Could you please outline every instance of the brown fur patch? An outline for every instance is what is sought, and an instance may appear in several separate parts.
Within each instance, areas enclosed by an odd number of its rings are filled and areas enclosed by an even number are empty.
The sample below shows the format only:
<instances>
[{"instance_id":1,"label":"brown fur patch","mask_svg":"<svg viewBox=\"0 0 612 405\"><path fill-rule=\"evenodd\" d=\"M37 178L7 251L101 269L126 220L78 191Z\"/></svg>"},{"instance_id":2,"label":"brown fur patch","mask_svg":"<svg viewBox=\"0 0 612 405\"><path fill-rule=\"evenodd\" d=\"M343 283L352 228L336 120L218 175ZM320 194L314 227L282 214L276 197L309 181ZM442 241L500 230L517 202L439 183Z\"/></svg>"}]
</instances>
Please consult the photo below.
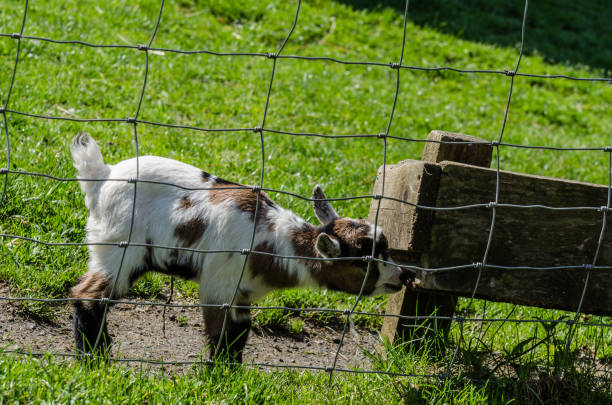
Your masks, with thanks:
<instances>
[{"instance_id":1,"label":"brown fur patch","mask_svg":"<svg viewBox=\"0 0 612 405\"><path fill-rule=\"evenodd\" d=\"M387 256L388 243L386 237L381 233L377 234L378 240L376 244L376 250L373 255L372 248L373 242L371 236L369 236L373 226L364 220L358 220L343 218L334 221L322 228L323 231L337 238L340 243L343 256L361 257L374 255L376 258L381 253L386 260Z\"/></svg>"},{"instance_id":2,"label":"brown fur patch","mask_svg":"<svg viewBox=\"0 0 612 405\"><path fill-rule=\"evenodd\" d=\"M274 222L270 221L268 221L267 226L267 228L270 233L274 233L276 229L276 224Z\"/></svg>"},{"instance_id":3,"label":"brown fur patch","mask_svg":"<svg viewBox=\"0 0 612 405\"><path fill-rule=\"evenodd\" d=\"M368 233L370 229L370 225L364 220L358 220L342 218L335 221L333 227L333 231L339 238L341 240L351 247L360 248L360 242Z\"/></svg>"},{"instance_id":4,"label":"brown fur patch","mask_svg":"<svg viewBox=\"0 0 612 405\"><path fill-rule=\"evenodd\" d=\"M330 262L303 260L310 270L312 276L319 285L333 290L356 294L360 291L365 275L364 269L365 263L361 262L352 262L334 261ZM347 256L360 256L361 241L367 234L369 230L368 222L345 219L338 219L332 226L331 233L342 242ZM293 247L296 255L307 257L321 257L315 249L316 237L323 228L318 229L309 224L305 224L303 228L295 232L291 236ZM378 269L373 265L363 293L368 294L374 290L378 277Z\"/></svg>"},{"instance_id":5,"label":"brown fur patch","mask_svg":"<svg viewBox=\"0 0 612 405\"><path fill-rule=\"evenodd\" d=\"M257 254L256 253L249 256L249 267L251 274L255 277L261 276L264 282L269 285L278 288L288 288L297 286L298 283L297 274L293 273L288 273L286 267L281 264L282 259L278 259L272 256ZM276 253L272 245L266 242L262 242L255 247L256 251L269 253L273 254Z\"/></svg>"},{"instance_id":6,"label":"brown fur patch","mask_svg":"<svg viewBox=\"0 0 612 405\"><path fill-rule=\"evenodd\" d=\"M314 248L317 235L317 229L313 226L306 223L301 229L294 232L290 235L294 251L297 256L310 257L320 257ZM311 263L321 263L314 261L308 261Z\"/></svg>"},{"instance_id":7,"label":"brown fur patch","mask_svg":"<svg viewBox=\"0 0 612 405\"><path fill-rule=\"evenodd\" d=\"M187 209L192 207L195 206L195 202L188 197L190 196L184 195L180 200L178 206L178 208L183 209Z\"/></svg>"},{"instance_id":8,"label":"brown fur patch","mask_svg":"<svg viewBox=\"0 0 612 405\"><path fill-rule=\"evenodd\" d=\"M76 284L70 291L70 295L72 298L83 299L95 299L108 298L111 290L110 279L104 274L98 271L89 270L78 279ZM96 304L95 302L83 302L79 304L84 307L90 307Z\"/></svg>"},{"instance_id":9,"label":"brown fur patch","mask_svg":"<svg viewBox=\"0 0 612 405\"><path fill-rule=\"evenodd\" d=\"M231 201L242 211L251 213L251 220L254 220L257 203L257 193L247 187L217 179L212 185L213 189L209 190L209 197L212 204L221 204L227 201ZM259 201L258 221L264 219L268 209L275 206L275 203L270 199L266 193L262 191ZM224 189L224 187L242 187L242 188Z\"/></svg>"},{"instance_id":10,"label":"brown fur patch","mask_svg":"<svg viewBox=\"0 0 612 405\"><path fill-rule=\"evenodd\" d=\"M206 223L203 219L199 217L195 217L187 222L177 226L174 232L174 236L183 241L186 246L190 246L200 239L204 233L206 229Z\"/></svg>"}]
</instances>

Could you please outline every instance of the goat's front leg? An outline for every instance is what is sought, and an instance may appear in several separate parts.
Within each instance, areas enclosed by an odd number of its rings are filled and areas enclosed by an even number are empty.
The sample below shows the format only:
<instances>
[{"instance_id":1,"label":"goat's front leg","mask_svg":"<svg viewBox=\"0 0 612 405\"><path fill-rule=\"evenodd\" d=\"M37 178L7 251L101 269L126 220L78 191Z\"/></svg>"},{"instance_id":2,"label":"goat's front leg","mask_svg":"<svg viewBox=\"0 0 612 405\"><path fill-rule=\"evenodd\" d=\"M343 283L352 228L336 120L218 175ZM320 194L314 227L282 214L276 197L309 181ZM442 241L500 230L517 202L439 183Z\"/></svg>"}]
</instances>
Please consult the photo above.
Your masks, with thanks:
<instances>
[{"instance_id":1,"label":"goat's front leg","mask_svg":"<svg viewBox=\"0 0 612 405\"><path fill-rule=\"evenodd\" d=\"M251 326L251 318L249 309L234 309L228 310L225 331L222 337L221 334L226 310L212 307L204 307L203 312L205 329L209 348L210 358L213 359L220 356L229 355L231 360L242 363L242 356Z\"/></svg>"}]
</instances>

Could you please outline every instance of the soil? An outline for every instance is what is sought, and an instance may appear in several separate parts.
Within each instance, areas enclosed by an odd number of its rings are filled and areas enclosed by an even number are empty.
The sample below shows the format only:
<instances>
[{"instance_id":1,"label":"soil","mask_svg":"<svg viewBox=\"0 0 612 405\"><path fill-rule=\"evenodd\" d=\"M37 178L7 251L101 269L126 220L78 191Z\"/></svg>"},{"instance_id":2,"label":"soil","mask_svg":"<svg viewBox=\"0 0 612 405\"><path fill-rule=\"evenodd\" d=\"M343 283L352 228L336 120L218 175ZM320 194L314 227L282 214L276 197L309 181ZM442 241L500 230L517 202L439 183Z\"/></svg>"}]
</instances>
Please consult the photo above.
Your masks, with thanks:
<instances>
[{"instance_id":1,"label":"soil","mask_svg":"<svg viewBox=\"0 0 612 405\"><path fill-rule=\"evenodd\" d=\"M201 312L198 308L167 308L165 319L165 337L163 331L163 308L156 306L141 306L126 304L118 304L110 308L108 318L109 332L113 340L112 349L113 357L170 361L195 361L202 358L205 342ZM320 325L315 321L305 320L301 333L293 333L257 328L252 329L245 350L245 363L264 363L285 366L293 365L323 367L331 366L341 337L342 325ZM74 354L72 323L72 315L68 309L62 311L53 322L39 320L24 312L16 302L0 301L0 348L23 351ZM371 369L371 364L366 352L375 353L380 343L379 335L352 327L347 333L335 367L340 368ZM8 296L8 288L0 284L0 296ZM135 298L125 298L131 301L139 301Z\"/></svg>"}]
</instances>

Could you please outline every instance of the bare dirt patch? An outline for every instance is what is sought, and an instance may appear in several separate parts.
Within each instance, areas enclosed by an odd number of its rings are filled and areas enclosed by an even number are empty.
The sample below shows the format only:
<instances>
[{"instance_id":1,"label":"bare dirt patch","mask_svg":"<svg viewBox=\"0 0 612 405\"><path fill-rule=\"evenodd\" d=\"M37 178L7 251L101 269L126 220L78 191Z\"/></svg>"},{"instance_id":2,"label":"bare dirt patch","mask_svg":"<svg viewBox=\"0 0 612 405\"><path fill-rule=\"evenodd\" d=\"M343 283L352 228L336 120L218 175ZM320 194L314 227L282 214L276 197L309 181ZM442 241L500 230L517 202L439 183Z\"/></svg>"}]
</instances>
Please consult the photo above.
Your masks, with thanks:
<instances>
[{"instance_id":1,"label":"bare dirt patch","mask_svg":"<svg viewBox=\"0 0 612 405\"><path fill-rule=\"evenodd\" d=\"M171 361L196 361L202 357L205 341L201 313L198 308L166 308L165 337L163 331L163 308L156 306L139 306L127 304L119 304L110 308L108 319L109 332L113 340L112 351L113 356L124 358ZM300 334L258 328L251 331L245 351L245 362L291 366L296 365L322 367L331 366L339 343L342 331L341 325L321 325L306 319ZM0 348L38 352L74 354L71 313L67 308L52 322L38 320L27 314L16 303L0 300ZM353 368L368 369L372 366L365 352L374 353L379 345L378 335L368 331L352 327L347 333L336 366L340 368ZM7 296L8 289L0 288L0 295Z\"/></svg>"}]
</instances>

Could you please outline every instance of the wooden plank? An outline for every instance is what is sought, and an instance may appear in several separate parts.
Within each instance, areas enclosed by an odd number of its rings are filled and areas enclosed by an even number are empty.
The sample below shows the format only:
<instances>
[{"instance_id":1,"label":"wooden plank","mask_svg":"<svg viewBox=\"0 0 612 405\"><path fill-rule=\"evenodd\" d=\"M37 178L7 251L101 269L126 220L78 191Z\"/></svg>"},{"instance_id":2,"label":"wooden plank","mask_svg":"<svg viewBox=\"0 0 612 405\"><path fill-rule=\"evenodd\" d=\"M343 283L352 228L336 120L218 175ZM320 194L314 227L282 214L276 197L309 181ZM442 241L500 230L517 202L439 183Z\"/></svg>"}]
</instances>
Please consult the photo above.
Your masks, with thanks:
<instances>
[{"instance_id":1,"label":"wooden plank","mask_svg":"<svg viewBox=\"0 0 612 405\"><path fill-rule=\"evenodd\" d=\"M435 163L445 161L450 161L466 163L472 165L484 167L489 167L492 159L492 146L479 138L467 135L448 132L444 131L435 130L429 134L427 139L433 142L427 142L424 151L422 160ZM455 144L447 144L451 142Z\"/></svg>"},{"instance_id":2,"label":"wooden plank","mask_svg":"<svg viewBox=\"0 0 612 405\"><path fill-rule=\"evenodd\" d=\"M429 232L433 215L433 211L420 209L414 206L387 199L381 199L378 220L378 224L382 227L389 242L389 248L396 250L393 259L402 263L412 263L419 264L418 259L419 253L426 251L429 247ZM384 195L417 205L430 206L434 205L437 197L437 188L441 170L439 165L413 160L407 160L395 165L387 166L386 170ZM389 297L386 312L395 314L412 315L425 309L419 307L419 301L422 307L427 299L419 297L420 293L409 291L404 287L401 291ZM396 317L385 317L381 333L388 340L392 342L397 338L403 340L410 340L414 327L414 321L401 321ZM382 194L382 167L380 167L374 189L374 194ZM368 220L373 223L375 219L379 201L373 200ZM429 301L428 308L434 304Z\"/></svg>"},{"instance_id":3,"label":"wooden plank","mask_svg":"<svg viewBox=\"0 0 612 405\"><path fill-rule=\"evenodd\" d=\"M439 178L441 173L441 166L433 164L445 159L451 159L463 162L489 166L491 161L492 147L481 140L471 136L440 131L432 131L427 138L432 141L426 144L423 155L425 162L410 160L401 162L396 165L387 166L384 195L422 206L434 206L437 199ZM378 223L382 226L392 248L398 251L394 258L399 262L421 265L419 255L429 250L433 211L417 208L413 206L383 199L381 205ZM454 296L409 290L405 288L389 297L386 312L390 314L453 316L456 300ZM390 342L397 340L422 342L424 338L430 338L433 334L445 337L450 327L450 321L423 320L411 321L387 316L384 321L381 333ZM373 194L382 194L382 167L378 174ZM373 222L379 201L372 201L369 220Z\"/></svg>"},{"instance_id":4,"label":"wooden plank","mask_svg":"<svg viewBox=\"0 0 612 405\"><path fill-rule=\"evenodd\" d=\"M380 209L378 223L383 229L388 239L390 248L402 251L425 252L429 247L429 232L434 211L418 209L415 206L383 198L380 202ZM394 165L388 165L386 171L384 196L397 199L413 204L427 206L434 206L436 199L441 166L416 160L406 160ZM374 195L382 195L382 166L378 172L377 179L373 191ZM370 213L368 218L370 222L374 223L378 206L378 200L373 200L371 206Z\"/></svg>"},{"instance_id":5,"label":"wooden plank","mask_svg":"<svg viewBox=\"0 0 612 405\"><path fill-rule=\"evenodd\" d=\"M602 225L603 213L593 210L552 210L533 208L498 207L494 232L487 263L504 266L556 266L592 264ZM553 270L504 270L486 268L482 273L476 297L519 304L576 311L583 287L586 271L573 269ZM436 211L434 215L429 251L421 256L422 266L432 268L482 262L489 233L492 212L491 208L472 208L462 210ZM580 206L600 207L607 204L607 187L591 184L501 171L499 203L527 205L537 204L555 207ZM441 208L486 203L495 200L496 171L452 162L442 162L436 205ZM441 292L470 297L479 271L472 268L459 271L437 272L424 272L418 275L415 285L419 290ZM592 270L591 278L582 308L583 312L601 315L612 315L612 270ZM608 214L608 223L597 265L612 265L612 219Z\"/></svg>"}]
</instances>

